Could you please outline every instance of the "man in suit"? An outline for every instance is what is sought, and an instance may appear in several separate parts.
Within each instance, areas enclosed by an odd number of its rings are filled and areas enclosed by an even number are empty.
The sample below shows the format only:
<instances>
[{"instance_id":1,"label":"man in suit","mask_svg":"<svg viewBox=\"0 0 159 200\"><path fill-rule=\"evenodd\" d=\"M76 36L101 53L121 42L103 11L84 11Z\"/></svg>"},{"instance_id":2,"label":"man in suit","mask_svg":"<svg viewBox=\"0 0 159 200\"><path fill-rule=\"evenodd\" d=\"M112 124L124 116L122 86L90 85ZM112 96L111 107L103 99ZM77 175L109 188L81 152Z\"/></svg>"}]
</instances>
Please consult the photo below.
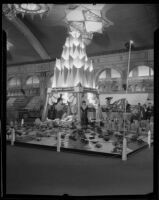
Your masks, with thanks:
<instances>
[{"instance_id":1,"label":"man in suit","mask_svg":"<svg viewBox=\"0 0 159 200\"><path fill-rule=\"evenodd\" d=\"M148 103L147 112L147 118L149 121L153 113L153 108L151 103Z\"/></svg>"}]
</instances>

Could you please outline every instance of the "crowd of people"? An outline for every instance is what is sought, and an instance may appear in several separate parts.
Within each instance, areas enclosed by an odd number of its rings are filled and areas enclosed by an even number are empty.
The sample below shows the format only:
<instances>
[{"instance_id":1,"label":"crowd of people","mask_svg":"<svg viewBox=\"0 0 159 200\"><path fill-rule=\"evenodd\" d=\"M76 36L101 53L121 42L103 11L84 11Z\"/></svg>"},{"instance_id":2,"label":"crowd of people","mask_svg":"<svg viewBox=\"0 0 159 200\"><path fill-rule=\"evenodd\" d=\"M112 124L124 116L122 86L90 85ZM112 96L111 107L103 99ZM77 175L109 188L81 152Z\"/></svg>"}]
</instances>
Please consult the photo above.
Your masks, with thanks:
<instances>
[{"instance_id":1,"label":"crowd of people","mask_svg":"<svg viewBox=\"0 0 159 200\"><path fill-rule=\"evenodd\" d=\"M60 97L56 100L58 101L51 106L50 107L48 111L48 118L53 120L57 118L61 119L66 112L67 114L67 108L68 110L67 106L63 103L63 101L62 97Z\"/></svg>"},{"instance_id":2,"label":"crowd of people","mask_svg":"<svg viewBox=\"0 0 159 200\"><path fill-rule=\"evenodd\" d=\"M137 107L138 111L138 118L139 122L141 120L150 120L150 119L153 115L153 108L152 103L148 103L148 105L144 104L142 106L139 102Z\"/></svg>"},{"instance_id":3,"label":"crowd of people","mask_svg":"<svg viewBox=\"0 0 159 200\"><path fill-rule=\"evenodd\" d=\"M100 106L99 104L98 109L96 109L96 122L98 121L101 127L102 126L103 126L105 130L114 131L123 131L125 130L134 133L138 134L146 132L150 129L152 133L153 131L153 108L152 103L150 103L142 105L139 102L138 105L136 107L136 112L134 113L114 113L110 111L105 113L101 111ZM81 125L85 127L86 126L89 124L89 111L88 106L87 106L85 101L83 101L81 107Z\"/></svg>"}]
</instances>

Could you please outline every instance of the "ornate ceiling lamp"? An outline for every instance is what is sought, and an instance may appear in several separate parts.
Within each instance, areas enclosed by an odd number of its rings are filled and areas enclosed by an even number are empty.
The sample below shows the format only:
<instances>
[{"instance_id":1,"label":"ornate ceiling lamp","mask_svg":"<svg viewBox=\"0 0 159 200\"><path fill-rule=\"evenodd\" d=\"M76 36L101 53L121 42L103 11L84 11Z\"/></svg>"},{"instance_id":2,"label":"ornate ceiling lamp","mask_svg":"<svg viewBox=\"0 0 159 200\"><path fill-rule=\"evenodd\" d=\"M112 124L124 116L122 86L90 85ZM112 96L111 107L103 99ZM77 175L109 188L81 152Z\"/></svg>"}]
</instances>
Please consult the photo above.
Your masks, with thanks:
<instances>
[{"instance_id":1,"label":"ornate ceiling lamp","mask_svg":"<svg viewBox=\"0 0 159 200\"><path fill-rule=\"evenodd\" d=\"M21 13L23 17L25 14L29 14L33 17L35 15L40 15L41 19L43 16L43 15L47 15L49 11L49 6L46 4L14 4L15 9L17 13Z\"/></svg>"},{"instance_id":2,"label":"ornate ceiling lamp","mask_svg":"<svg viewBox=\"0 0 159 200\"><path fill-rule=\"evenodd\" d=\"M93 37L93 33L95 32L102 33L104 28L114 24L106 18L103 18L102 15L102 10L105 5L103 4L98 4L94 5L90 4L80 4L80 5L75 7L75 9L66 9L66 23L68 23L70 31L79 31L82 36L82 38L86 45L88 45L91 41Z\"/></svg>"},{"instance_id":3,"label":"ornate ceiling lamp","mask_svg":"<svg viewBox=\"0 0 159 200\"><path fill-rule=\"evenodd\" d=\"M33 19L34 15L40 15L41 19L44 15L48 15L49 11L52 6L53 5L45 4L36 4L33 3L29 4L4 4L3 7L3 12L10 20L12 17L16 17L16 15L20 13L22 16L23 18L25 14L30 14Z\"/></svg>"}]
</instances>

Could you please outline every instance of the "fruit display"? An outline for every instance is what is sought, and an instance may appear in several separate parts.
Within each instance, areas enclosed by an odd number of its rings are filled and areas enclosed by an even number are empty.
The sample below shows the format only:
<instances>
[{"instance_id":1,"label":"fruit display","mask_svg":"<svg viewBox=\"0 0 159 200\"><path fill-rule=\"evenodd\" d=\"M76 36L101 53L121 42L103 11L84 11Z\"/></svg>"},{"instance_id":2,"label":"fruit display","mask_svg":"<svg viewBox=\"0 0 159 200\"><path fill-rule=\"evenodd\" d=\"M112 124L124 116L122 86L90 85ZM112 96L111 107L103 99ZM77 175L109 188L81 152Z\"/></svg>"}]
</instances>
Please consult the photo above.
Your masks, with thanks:
<instances>
[{"instance_id":1,"label":"fruit display","mask_svg":"<svg viewBox=\"0 0 159 200\"><path fill-rule=\"evenodd\" d=\"M95 146L98 148L102 147L103 146L99 143L98 142Z\"/></svg>"},{"instance_id":2,"label":"fruit display","mask_svg":"<svg viewBox=\"0 0 159 200\"><path fill-rule=\"evenodd\" d=\"M108 130L104 127L99 125L99 123L93 123L93 126L91 123L86 127L82 127L79 122L74 120L72 116L67 116L61 120L57 119L52 120L48 119L43 122L37 118L33 124L24 124L23 126L16 124L15 129L16 141L21 142L51 146L57 146L57 141L58 135L60 132L61 147L66 148L84 150L98 152L108 153L113 154L117 154L121 155L122 151L123 131L118 131ZM131 152L142 146L146 144L146 139L147 135L140 135L136 134L126 131L125 133L126 135L128 152ZM7 126L7 140L10 140L11 136L10 128L11 127ZM132 145L133 142L136 145Z\"/></svg>"},{"instance_id":3,"label":"fruit display","mask_svg":"<svg viewBox=\"0 0 159 200\"><path fill-rule=\"evenodd\" d=\"M104 138L105 141L109 141L110 138L109 135L105 135Z\"/></svg>"}]
</instances>

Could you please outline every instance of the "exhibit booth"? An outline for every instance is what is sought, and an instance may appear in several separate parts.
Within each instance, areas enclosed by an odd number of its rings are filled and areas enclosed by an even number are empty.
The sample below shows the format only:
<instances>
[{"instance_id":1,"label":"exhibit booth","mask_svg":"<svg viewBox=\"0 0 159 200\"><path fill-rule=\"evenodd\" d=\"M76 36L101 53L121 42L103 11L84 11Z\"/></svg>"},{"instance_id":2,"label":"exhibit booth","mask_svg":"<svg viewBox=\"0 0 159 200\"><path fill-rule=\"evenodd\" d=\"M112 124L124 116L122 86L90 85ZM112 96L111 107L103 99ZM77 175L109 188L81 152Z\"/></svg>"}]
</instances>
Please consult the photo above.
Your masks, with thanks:
<instances>
[{"instance_id":1,"label":"exhibit booth","mask_svg":"<svg viewBox=\"0 0 159 200\"><path fill-rule=\"evenodd\" d=\"M108 95L103 99L95 84L95 78L92 60L87 57L85 45L82 36L79 31L71 30L67 38L63 47L61 58L56 60L54 68L54 72L52 86L48 88L41 118L37 118L33 123L28 123L22 118L20 123L11 123L8 127L7 140L17 143L47 147L57 150L58 152L67 150L86 153L91 153L117 157L126 160L129 155L149 145L153 142L153 117L139 121L138 118L139 111L137 107L129 105L131 98L129 95L114 100L115 96ZM110 103L112 99L114 103ZM15 138L11 136L15 134Z\"/></svg>"}]
</instances>

